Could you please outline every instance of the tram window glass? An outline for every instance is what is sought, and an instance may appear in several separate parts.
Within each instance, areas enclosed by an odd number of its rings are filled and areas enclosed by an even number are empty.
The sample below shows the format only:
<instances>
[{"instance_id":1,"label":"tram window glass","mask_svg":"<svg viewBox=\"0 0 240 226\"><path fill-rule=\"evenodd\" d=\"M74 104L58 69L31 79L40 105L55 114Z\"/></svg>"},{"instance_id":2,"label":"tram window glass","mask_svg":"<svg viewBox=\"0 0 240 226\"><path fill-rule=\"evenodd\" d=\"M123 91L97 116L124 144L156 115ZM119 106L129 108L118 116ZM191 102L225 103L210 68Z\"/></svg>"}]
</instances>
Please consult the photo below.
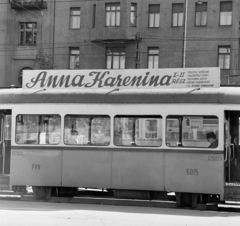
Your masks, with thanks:
<instances>
[{"instance_id":1,"label":"tram window glass","mask_svg":"<svg viewBox=\"0 0 240 226\"><path fill-rule=\"evenodd\" d=\"M11 140L11 115L6 115L5 118L5 130L4 139L7 140Z\"/></svg>"},{"instance_id":2,"label":"tram window glass","mask_svg":"<svg viewBox=\"0 0 240 226\"><path fill-rule=\"evenodd\" d=\"M67 115L65 116L64 125L64 143L68 145L101 145L106 146L110 144L110 117L108 116L93 116L71 115Z\"/></svg>"},{"instance_id":3,"label":"tram window glass","mask_svg":"<svg viewBox=\"0 0 240 226\"><path fill-rule=\"evenodd\" d=\"M148 146L152 147L157 146L161 146L162 142L162 120L161 116L116 116L114 119L114 144L117 146Z\"/></svg>"},{"instance_id":4,"label":"tram window glass","mask_svg":"<svg viewBox=\"0 0 240 226\"><path fill-rule=\"evenodd\" d=\"M210 146L210 144L206 137L206 133L213 132L218 140L218 126L219 122L217 116L168 116L166 120L166 145L172 147L180 146L181 147L205 147L205 148Z\"/></svg>"},{"instance_id":5,"label":"tram window glass","mask_svg":"<svg viewBox=\"0 0 240 226\"><path fill-rule=\"evenodd\" d=\"M16 120L16 143L19 144L48 144L52 145L59 144L61 139L61 117L58 115L17 115Z\"/></svg>"}]
</instances>

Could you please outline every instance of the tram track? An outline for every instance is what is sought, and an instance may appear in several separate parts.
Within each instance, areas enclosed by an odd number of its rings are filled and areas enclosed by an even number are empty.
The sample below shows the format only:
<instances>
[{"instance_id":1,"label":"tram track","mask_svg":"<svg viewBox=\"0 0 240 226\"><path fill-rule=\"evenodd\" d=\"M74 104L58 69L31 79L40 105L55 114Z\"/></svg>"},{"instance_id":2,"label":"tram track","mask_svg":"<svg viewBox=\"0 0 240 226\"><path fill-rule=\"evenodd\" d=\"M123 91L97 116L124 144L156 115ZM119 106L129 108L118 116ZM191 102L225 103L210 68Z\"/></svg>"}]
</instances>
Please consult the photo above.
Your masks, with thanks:
<instances>
[{"instance_id":1,"label":"tram track","mask_svg":"<svg viewBox=\"0 0 240 226\"><path fill-rule=\"evenodd\" d=\"M114 205L117 206L127 206L150 207L163 208L188 209L206 211L229 212L240 212L240 202L231 202L219 203L197 204L196 208L182 207L178 207L176 201L156 200L150 200L128 199L118 199L111 196L110 194L97 192L95 194L94 192L83 194L79 194L73 197L53 197L49 200L37 200L33 198L33 192L28 192L24 194L8 191L0 191L0 200L2 200L32 202L68 203L79 204Z\"/></svg>"}]
</instances>

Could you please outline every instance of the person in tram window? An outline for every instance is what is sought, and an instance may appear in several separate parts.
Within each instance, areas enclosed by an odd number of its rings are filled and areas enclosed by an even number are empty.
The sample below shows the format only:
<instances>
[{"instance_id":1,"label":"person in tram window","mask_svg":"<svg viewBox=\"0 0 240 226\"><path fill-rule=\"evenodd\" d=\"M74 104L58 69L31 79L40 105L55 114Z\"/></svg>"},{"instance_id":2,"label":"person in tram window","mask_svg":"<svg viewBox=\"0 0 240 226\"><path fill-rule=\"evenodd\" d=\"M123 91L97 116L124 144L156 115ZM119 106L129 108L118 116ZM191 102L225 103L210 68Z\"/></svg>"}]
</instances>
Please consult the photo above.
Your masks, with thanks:
<instances>
[{"instance_id":1,"label":"person in tram window","mask_svg":"<svg viewBox=\"0 0 240 226\"><path fill-rule=\"evenodd\" d=\"M69 140L68 139L68 144L78 144L77 135L78 137L78 131L76 130L72 130L71 132L71 136Z\"/></svg>"},{"instance_id":2,"label":"person in tram window","mask_svg":"<svg viewBox=\"0 0 240 226\"><path fill-rule=\"evenodd\" d=\"M210 143L209 148L214 148L218 147L218 138L217 140L216 136L214 132L210 132L206 134L206 137L209 143Z\"/></svg>"},{"instance_id":3,"label":"person in tram window","mask_svg":"<svg viewBox=\"0 0 240 226\"><path fill-rule=\"evenodd\" d=\"M233 142L232 142L236 147L238 145L237 136L238 135L233 135Z\"/></svg>"}]
</instances>

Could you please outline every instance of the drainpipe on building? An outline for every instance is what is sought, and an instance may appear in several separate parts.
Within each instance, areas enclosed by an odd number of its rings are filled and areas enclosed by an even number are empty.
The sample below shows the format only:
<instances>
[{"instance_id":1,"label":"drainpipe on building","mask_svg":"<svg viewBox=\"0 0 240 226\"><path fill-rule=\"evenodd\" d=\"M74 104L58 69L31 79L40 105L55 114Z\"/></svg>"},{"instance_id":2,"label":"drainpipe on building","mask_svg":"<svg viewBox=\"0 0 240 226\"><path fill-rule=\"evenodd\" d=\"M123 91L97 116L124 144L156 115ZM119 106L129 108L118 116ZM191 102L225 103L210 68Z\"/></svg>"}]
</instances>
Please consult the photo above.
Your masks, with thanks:
<instances>
[{"instance_id":1,"label":"drainpipe on building","mask_svg":"<svg viewBox=\"0 0 240 226\"><path fill-rule=\"evenodd\" d=\"M56 0L54 0L53 5L54 9L53 10L53 36L52 51L52 69L54 69L55 61L55 56L54 58L55 52L55 22L56 8Z\"/></svg>"},{"instance_id":2,"label":"drainpipe on building","mask_svg":"<svg viewBox=\"0 0 240 226\"><path fill-rule=\"evenodd\" d=\"M186 49L187 39L186 41L187 33L187 20L188 4L188 0L185 0L184 7L184 23L183 38L183 44L182 59L182 67L185 68L186 62Z\"/></svg>"}]
</instances>

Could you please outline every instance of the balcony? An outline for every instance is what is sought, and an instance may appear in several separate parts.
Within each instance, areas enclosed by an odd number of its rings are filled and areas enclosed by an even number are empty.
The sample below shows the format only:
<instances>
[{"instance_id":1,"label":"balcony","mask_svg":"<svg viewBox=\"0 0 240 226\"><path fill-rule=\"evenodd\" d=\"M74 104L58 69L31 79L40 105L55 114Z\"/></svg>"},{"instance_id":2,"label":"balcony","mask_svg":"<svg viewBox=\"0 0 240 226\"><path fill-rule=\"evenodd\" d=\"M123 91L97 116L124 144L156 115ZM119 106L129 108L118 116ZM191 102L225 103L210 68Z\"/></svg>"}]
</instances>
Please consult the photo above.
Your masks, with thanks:
<instances>
[{"instance_id":1,"label":"balcony","mask_svg":"<svg viewBox=\"0 0 240 226\"><path fill-rule=\"evenodd\" d=\"M45 0L10 0L11 9L18 10L42 10L47 9L47 1Z\"/></svg>"}]
</instances>

